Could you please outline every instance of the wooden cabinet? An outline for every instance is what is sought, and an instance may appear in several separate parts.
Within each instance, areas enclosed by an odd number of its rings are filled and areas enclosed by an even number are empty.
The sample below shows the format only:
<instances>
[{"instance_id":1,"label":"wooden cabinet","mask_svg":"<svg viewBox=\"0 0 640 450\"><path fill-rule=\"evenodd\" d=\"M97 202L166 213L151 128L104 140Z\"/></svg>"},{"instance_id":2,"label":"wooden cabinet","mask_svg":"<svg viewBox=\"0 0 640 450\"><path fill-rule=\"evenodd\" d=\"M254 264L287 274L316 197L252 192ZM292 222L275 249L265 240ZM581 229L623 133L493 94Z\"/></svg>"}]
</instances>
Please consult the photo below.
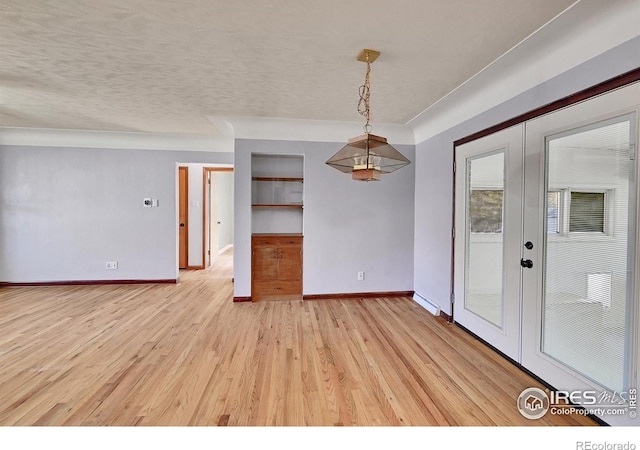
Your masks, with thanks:
<instances>
[{"instance_id":1,"label":"wooden cabinet","mask_svg":"<svg viewBox=\"0 0 640 450\"><path fill-rule=\"evenodd\" d=\"M252 262L251 295L254 302L265 299L276 300L302 300L302 272L303 216L304 158L299 155L282 155L253 153L252 158Z\"/></svg>"},{"instance_id":2,"label":"wooden cabinet","mask_svg":"<svg viewBox=\"0 0 640 450\"><path fill-rule=\"evenodd\" d=\"M257 301L266 299L279 300L298 300L302 298L302 235L276 234L257 234L252 236L252 300Z\"/></svg>"}]
</instances>

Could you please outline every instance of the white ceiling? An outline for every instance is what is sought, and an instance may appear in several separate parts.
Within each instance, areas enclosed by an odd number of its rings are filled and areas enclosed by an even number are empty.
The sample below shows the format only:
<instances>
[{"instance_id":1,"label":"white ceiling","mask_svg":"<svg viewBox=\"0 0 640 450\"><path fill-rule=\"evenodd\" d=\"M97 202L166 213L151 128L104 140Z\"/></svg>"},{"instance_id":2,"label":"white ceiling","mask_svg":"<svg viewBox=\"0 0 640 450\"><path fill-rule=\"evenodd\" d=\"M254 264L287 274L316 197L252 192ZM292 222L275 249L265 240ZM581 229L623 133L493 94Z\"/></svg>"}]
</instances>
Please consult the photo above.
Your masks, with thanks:
<instances>
[{"instance_id":1,"label":"white ceiling","mask_svg":"<svg viewBox=\"0 0 640 450\"><path fill-rule=\"evenodd\" d=\"M221 134L210 117L256 117L342 121L363 121L356 111L359 86L363 81L366 66L355 59L362 48L375 48L383 53L372 66L371 108L374 127L376 123L405 124L473 76L575 2L571 0L112 0L0 0L0 127L15 127L205 135Z\"/></svg>"}]
</instances>

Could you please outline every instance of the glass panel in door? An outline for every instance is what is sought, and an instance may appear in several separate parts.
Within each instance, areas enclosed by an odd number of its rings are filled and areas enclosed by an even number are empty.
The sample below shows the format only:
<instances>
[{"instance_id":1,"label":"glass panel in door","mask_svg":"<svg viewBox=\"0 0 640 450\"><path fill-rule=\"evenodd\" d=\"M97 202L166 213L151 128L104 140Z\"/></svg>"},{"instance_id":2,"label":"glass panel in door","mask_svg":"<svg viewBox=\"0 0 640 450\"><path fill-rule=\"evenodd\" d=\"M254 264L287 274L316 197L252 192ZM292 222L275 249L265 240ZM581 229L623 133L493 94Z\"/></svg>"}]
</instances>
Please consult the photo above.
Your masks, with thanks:
<instances>
[{"instance_id":1,"label":"glass panel in door","mask_svg":"<svg viewBox=\"0 0 640 450\"><path fill-rule=\"evenodd\" d=\"M541 352L607 389L620 392L628 387L628 349L630 301L630 282L629 233L634 209L630 197L630 175L633 171L631 155L631 122L628 116L611 120L546 138L547 171L545 188L547 201L546 252L544 269L543 314Z\"/></svg>"},{"instance_id":2,"label":"glass panel in door","mask_svg":"<svg viewBox=\"0 0 640 450\"><path fill-rule=\"evenodd\" d=\"M505 153L502 151L498 153L471 158L467 161L467 221L465 229L467 246L466 273L467 282L464 300L465 309L501 328L503 321L503 255L504 251L503 238L504 182Z\"/></svg>"}]
</instances>

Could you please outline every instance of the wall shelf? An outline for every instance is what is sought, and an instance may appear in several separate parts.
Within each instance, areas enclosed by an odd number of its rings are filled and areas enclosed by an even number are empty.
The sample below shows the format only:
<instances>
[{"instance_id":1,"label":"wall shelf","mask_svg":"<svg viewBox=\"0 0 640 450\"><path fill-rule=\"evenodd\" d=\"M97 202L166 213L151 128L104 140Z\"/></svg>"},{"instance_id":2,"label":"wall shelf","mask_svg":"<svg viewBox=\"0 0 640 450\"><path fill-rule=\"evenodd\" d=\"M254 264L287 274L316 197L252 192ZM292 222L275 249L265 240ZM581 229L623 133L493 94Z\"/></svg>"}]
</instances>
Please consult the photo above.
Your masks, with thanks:
<instances>
[{"instance_id":1,"label":"wall shelf","mask_svg":"<svg viewBox=\"0 0 640 450\"><path fill-rule=\"evenodd\" d=\"M257 181L263 181L267 182L270 181L295 182L303 182L304 180L303 178L295 177L252 177L252 180Z\"/></svg>"},{"instance_id":2,"label":"wall shelf","mask_svg":"<svg viewBox=\"0 0 640 450\"><path fill-rule=\"evenodd\" d=\"M254 208L285 208L302 209L304 205L300 204L252 204L253 209Z\"/></svg>"},{"instance_id":3,"label":"wall shelf","mask_svg":"<svg viewBox=\"0 0 640 450\"><path fill-rule=\"evenodd\" d=\"M252 169L251 173L252 191L252 233L303 233L304 172L304 160L302 156L293 155L261 154L253 153L252 158Z\"/></svg>"}]
</instances>

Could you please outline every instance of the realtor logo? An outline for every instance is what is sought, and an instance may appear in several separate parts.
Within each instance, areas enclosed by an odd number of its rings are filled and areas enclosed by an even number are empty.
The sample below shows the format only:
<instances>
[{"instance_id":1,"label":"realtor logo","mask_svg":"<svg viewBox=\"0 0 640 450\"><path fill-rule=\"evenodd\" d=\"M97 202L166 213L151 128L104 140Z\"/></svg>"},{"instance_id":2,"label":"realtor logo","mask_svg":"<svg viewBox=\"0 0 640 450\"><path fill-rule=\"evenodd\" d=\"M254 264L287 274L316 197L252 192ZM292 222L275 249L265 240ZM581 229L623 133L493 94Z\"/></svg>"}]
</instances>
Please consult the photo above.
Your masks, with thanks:
<instances>
[{"instance_id":1,"label":"realtor logo","mask_svg":"<svg viewBox=\"0 0 640 450\"><path fill-rule=\"evenodd\" d=\"M544 416L548 411L550 403L548 395L539 388L532 387L524 390L522 392L519 396L517 402L517 406L520 413L527 419L538 419Z\"/></svg>"},{"instance_id":2,"label":"realtor logo","mask_svg":"<svg viewBox=\"0 0 640 450\"><path fill-rule=\"evenodd\" d=\"M529 395L525 400L525 408L529 410L530 411L537 411L543 408L543 404L542 400L537 397L533 395Z\"/></svg>"}]
</instances>

